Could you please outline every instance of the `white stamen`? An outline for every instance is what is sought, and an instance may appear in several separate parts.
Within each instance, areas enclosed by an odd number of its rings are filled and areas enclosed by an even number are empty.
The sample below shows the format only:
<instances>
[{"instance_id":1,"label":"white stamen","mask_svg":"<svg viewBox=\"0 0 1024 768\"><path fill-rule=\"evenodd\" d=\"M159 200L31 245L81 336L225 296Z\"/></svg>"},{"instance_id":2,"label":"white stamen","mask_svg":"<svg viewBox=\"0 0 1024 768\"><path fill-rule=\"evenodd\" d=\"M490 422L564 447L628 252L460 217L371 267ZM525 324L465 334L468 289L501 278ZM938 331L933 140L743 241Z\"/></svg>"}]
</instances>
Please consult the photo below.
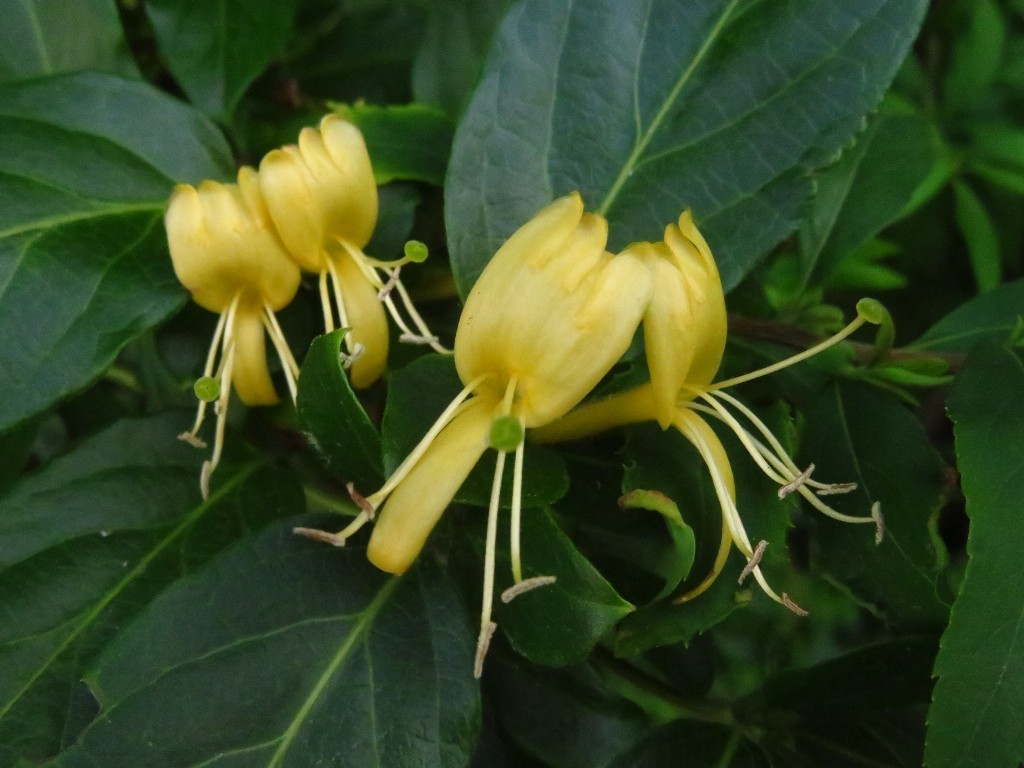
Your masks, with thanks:
<instances>
[{"instance_id":1,"label":"white stamen","mask_svg":"<svg viewBox=\"0 0 1024 768\"><path fill-rule=\"evenodd\" d=\"M357 342L352 345L350 353L339 352L343 367L345 370L349 370L354 364L365 352L365 346L361 343Z\"/></svg>"},{"instance_id":2,"label":"white stamen","mask_svg":"<svg viewBox=\"0 0 1024 768\"><path fill-rule=\"evenodd\" d=\"M330 533L324 530L301 527L293 527L292 532L297 535L303 536L312 540L333 545L337 547L344 547L346 543L346 538L336 533Z\"/></svg>"},{"instance_id":3,"label":"white stamen","mask_svg":"<svg viewBox=\"0 0 1024 768\"><path fill-rule=\"evenodd\" d=\"M401 267L396 267L393 271L389 272L387 269L383 270L388 277L387 282L378 291L377 296L378 300L382 300L391 293L391 292L399 282L399 279Z\"/></svg>"},{"instance_id":4,"label":"white stamen","mask_svg":"<svg viewBox=\"0 0 1024 768\"><path fill-rule=\"evenodd\" d=\"M299 369L297 364L293 357L283 333L272 311L268 306L264 304L264 311L261 318L281 363L282 367L293 403L297 402L297 380Z\"/></svg>"},{"instance_id":5,"label":"white stamen","mask_svg":"<svg viewBox=\"0 0 1024 768\"><path fill-rule=\"evenodd\" d=\"M482 672L483 658L486 653L493 631L494 623L491 619L492 612L496 556L497 523L500 506L501 484L506 454L506 451L498 451L490 498L486 538L483 588L481 612L481 629L474 674L479 677Z\"/></svg>"},{"instance_id":6,"label":"white stamen","mask_svg":"<svg viewBox=\"0 0 1024 768\"><path fill-rule=\"evenodd\" d=\"M328 283L329 271L326 269L320 272L319 281L319 290L324 321L325 332L330 333L335 329L333 311L331 307Z\"/></svg>"},{"instance_id":7,"label":"white stamen","mask_svg":"<svg viewBox=\"0 0 1024 768\"><path fill-rule=\"evenodd\" d=\"M510 519L510 548L512 571L514 580L517 584L523 582L521 555L521 528L523 468L525 441L521 441L515 450L512 497Z\"/></svg>"},{"instance_id":8,"label":"white stamen","mask_svg":"<svg viewBox=\"0 0 1024 768\"><path fill-rule=\"evenodd\" d=\"M875 542L876 546L880 545L884 539L886 531L886 527L884 519L882 515L880 502L876 501L871 508L871 518L876 522L876 527Z\"/></svg>"},{"instance_id":9,"label":"white stamen","mask_svg":"<svg viewBox=\"0 0 1024 768\"><path fill-rule=\"evenodd\" d=\"M212 377L220 343L227 323L227 318L231 308L238 300L237 295L229 308L228 312L222 312L219 316L205 362L202 377ZM205 448L207 443L198 438L198 432L202 425L208 405L206 401L200 400L197 409L197 415L192 428L189 432L179 435L179 439L189 443L194 446ZM190 435L194 440L190 439L184 435Z\"/></svg>"}]
</instances>

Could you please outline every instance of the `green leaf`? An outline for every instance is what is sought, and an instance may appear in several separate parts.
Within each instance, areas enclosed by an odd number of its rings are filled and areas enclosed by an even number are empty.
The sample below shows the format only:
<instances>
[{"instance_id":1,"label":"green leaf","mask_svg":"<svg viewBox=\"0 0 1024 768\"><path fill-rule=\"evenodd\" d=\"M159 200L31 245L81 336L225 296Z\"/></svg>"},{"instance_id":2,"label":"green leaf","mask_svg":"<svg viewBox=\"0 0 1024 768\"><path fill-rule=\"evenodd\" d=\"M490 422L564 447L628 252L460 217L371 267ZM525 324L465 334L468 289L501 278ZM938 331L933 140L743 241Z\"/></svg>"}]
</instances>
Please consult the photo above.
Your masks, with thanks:
<instances>
[{"instance_id":1,"label":"green leaf","mask_svg":"<svg viewBox=\"0 0 1024 768\"><path fill-rule=\"evenodd\" d=\"M245 90L283 50L291 35L296 3L292 0L209 0L199 3L188 0L146 0L145 8L163 58L180 86L199 109L219 121L228 122Z\"/></svg>"},{"instance_id":2,"label":"green leaf","mask_svg":"<svg viewBox=\"0 0 1024 768\"><path fill-rule=\"evenodd\" d=\"M983 293L991 290L999 285L1001 273L1000 242L994 223L982 202L967 183L957 180L953 185L956 202L956 220L966 242L971 265L979 291Z\"/></svg>"},{"instance_id":3,"label":"green leaf","mask_svg":"<svg viewBox=\"0 0 1024 768\"><path fill-rule=\"evenodd\" d=\"M464 297L502 241L553 198L578 189L589 207L609 218L613 251L635 240L655 239L689 206L716 254L726 288L734 287L759 258L793 230L811 190L804 163L821 163L847 142L888 86L916 34L926 3L921 0L788 0L781 2L726 0L692 3L659 0L643 3L530 0L515 6L502 23L481 81L456 134L446 191L446 223L457 286Z\"/></svg>"},{"instance_id":4,"label":"green leaf","mask_svg":"<svg viewBox=\"0 0 1024 768\"><path fill-rule=\"evenodd\" d=\"M380 485L384 478L381 454L381 438L352 389L341 359L341 347L346 331L342 329L318 337L314 340L304 361L299 381L297 408L299 428L321 456L329 469L340 481L354 483L356 488L366 491Z\"/></svg>"},{"instance_id":5,"label":"green leaf","mask_svg":"<svg viewBox=\"0 0 1024 768\"><path fill-rule=\"evenodd\" d=\"M1007 283L987 293L972 299L956 309L938 322L910 347L921 351L933 350L957 353L967 353L975 346L984 342L1001 343L1007 341L1017 329L1021 317L1024 317L1024 279Z\"/></svg>"},{"instance_id":6,"label":"green leaf","mask_svg":"<svg viewBox=\"0 0 1024 768\"><path fill-rule=\"evenodd\" d=\"M636 706L612 693L593 670L580 666L554 672L517 660L496 658L488 661L488 679L498 719L505 731L520 748L552 768L600 768L607 765L638 741L650 727L644 713Z\"/></svg>"},{"instance_id":7,"label":"green leaf","mask_svg":"<svg viewBox=\"0 0 1024 768\"><path fill-rule=\"evenodd\" d=\"M56 77L0 87L0 142L6 150L0 162L0 353L6 374L0 378L0 432L52 405L96 379L126 343L165 319L180 306L186 294L176 283L167 254L161 219L164 202L175 182L197 182L206 177L223 178L231 173L232 159L221 135L198 114L145 84L92 73Z\"/></svg>"},{"instance_id":8,"label":"green leaf","mask_svg":"<svg viewBox=\"0 0 1024 768\"><path fill-rule=\"evenodd\" d=\"M582 554L545 509L530 509L523 512L521 539L524 577L554 576L558 581L521 594L507 603L496 601L496 622L517 652L534 662L551 666L562 666L582 661L617 622L633 610L633 606L626 602ZM499 527L498 569L497 588L499 592L512 586L507 527L503 531Z\"/></svg>"},{"instance_id":9,"label":"green leaf","mask_svg":"<svg viewBox=\"0 0 1024 768\"><path fill-rule=\"evenodd\" d=\"M453 356L430 354L423 356L394 374L390 379L382 428L385 470L389 475L412 450L463 387L455 369ZM524 507L537 507L553 503L564 495L568 487L568 477L564 463L555 451L542 445L528 444L524 452L522 503ZM458 502L487 507L490 499L496 452L487 451L453 499ZM511 502L512 472L506 472L503 477L502 497L506 506Z\"/></svg>"},{"instance_id":10,"label":"green leaf","mask_svg":"<svg viewBox=\"0 0 1024 768\"><path fill-rule=\"evenodd\" d=\"M454 127L448 115L441 109L425 104L414 104L380 107L358 103L353 105L334 105L335 111L362 131L372 160L375 179L382 186L394 180L420 181L439 186L443 185L450 152Z\"/></svg>"},{"instance_id":11,"label":"green leaf","mask_svg":"<svg viewBox=\"0 0 1024 768\"><path fill-rule=\"evenodd\" d=\"M87 679L103 708L99 716L53 766L138 765L173 768L185 765L262 766L463 766L468 763L479 725L478 689L472 677L474 641L462 607L442 571L423 559L404 577L391 577L372 568L361 549L327 547L292 535L293 520L242 541L200 571L165 591L105 652Z\"/></svg>"},{"instance_id":12,"label":"green leaf","mask_svg":"<svg viewBox=\"0 0 1024 768\"><path fill-rule=\"evenodd\" d=\"M954 40L943 89L944 106L953 111L969 109L977 105L987 96L1000 70L1007 33L1001 9L994 0L960 0L953 10L961 35Z\"/></svg>"},{"instance_id":13,"label":"green leaf","mask_svg":"<svg viewBox=\"0 0 1024 768\"><path fill-rule=\"evenodd\" d=\"M4 22L0 27L0 83L53 74L87 69L137 77L138 73L123 36L116 4L108 0L14 0L4 5Z\"/></svg>"},{"instance_id":14,"label":"green leaf","mask_svg":"<svg viewBox=\"0 0 1024 768\"><path fill-rule=\"evenodd\" d=\"M0 598L6 607L0 633L0 764L9 765L19 757L36 761L51 756L75 736L95 713L95 703L80 680L100 649L164 586L195 568L244 531L261 525L270 518L301 509L302 495L292 477L267 468L256 474L257 464L227 465L208 502L199 498L197 478L203 455L174 438L189 417L180 412L150 418L123 420L21 481L0 504L0 536L6 543L0 579Z\"/></svg>"},{"instance_id":15,"label":"green leaf","mask_svg":"<svg viewBox=\"0 0 1024 768\"><path fill-rule=\"evenodd\" d=\"M772 765L770 758L754 745L740 740L739 734L729 727L697 722L680 721L666 725L658 729L636 747L612 764L612 768L658 768L678 764L681 756L685 756L687 768L765 768Z\"/></svg>"},{"instance_id":16,"label":"green leaf","mask_svg":"<svg viewBox=\"0 0 1024 768\"><path fill-rule=\"evenodd\" d=\"M935 126L921 116L882 113L875 118L865 132L837 163L818 174L816 191L810 211L800 230L800 251L805 283L816 277L827 277L855 250L900 216L910 203L921 184L928 178L938 159L939 140Z\"/></svg>"},{"instance_id":17,"label":"green leaf","mask_svg":"<svg viewBox=\"0 0 1024 768\"><path fill-rule=\"evenodd\" d=\"M776 756L776 764L790 766L830 766L856 768L867 766L896 766L914 768L921 765L924 704L928 702L932 686L930 672L937 645L932 637L911 637L872 645L807 668L784 671L769 680L763 689L746 698L738 707L749 711L739 717L763 719L773 731L760 740L762 747Z\"/></svg>"},{"instance_id":18,"label":"green leaf","mask_svg":"<svg viewBox=\"0 0 1024 768\"><path fill-rule=\"evenodd\" d=\"M967 547L969 558L965 577L944 634L935 668L938 681L928 718L929 728L925 761L929 768L980 766L995 768L1017 766L1024 758L1024 728L1018 715L1020 702L1024 696L1024 641L1019 630L1024 619L1024 576L1018 563L1024 542L1019 510L1024 491L1024 460L1020 448L1024 427L1024 360L1019 353L988 345L977 350L955 381L948 406L954 423L956 451L971 524Z\"/></svg>"},{"instance_id":19,"label":"green leaf","mask_svg":"<svg viewBox=\"0 0 1024 768\"><path fill-rule=\"evenodd\" d=\"M660 515L668 531L671 543L659 557L653 557L648 563L649 567L663 578L665 584L653 599L660 600L672 594L689 572L693 564L696 546L693 530L684 522L676 504L665 495L657 491L634 489L623 495L620 500L620 505L625 509L644 509L656 512Z\"/></svg>"},{"instance_id":20,"label":"green leaf","mask_svg":"<svg viewBox=\"0 0 1024 768\"><path fill-rule=\"evenodd\" d=\"M512 4L512 0L455 0L431 5L423 36L415 57L412 74L413 91L417 100L438 104L454 117L460 114L479 77L489 47L500 20Z\"/></svg>"},{"instance_id":21,"label":"green leaf","mask_svg":"<svg viewBox=\"0 0 1024 768\"><path fill-rule=\"evenodd\" d=\"M850 524L832 520L813 511L817 566L864 599L888 611L891 620L909 622L942 622L948 610L940 590L939 573L945 562L945 551L934 530L934 517L941 503L942 464L919 421L893 398L875 389L860 385L835 382L819 389L802 401L805 420L801 461L817 465L814 477L824 482L857 482L857 491L825 499L840 512L857 516L868 516L875 501L880 503L886 531L881 545L875 544L875 527L870 524Z\"/></svg>"}]
</instances>

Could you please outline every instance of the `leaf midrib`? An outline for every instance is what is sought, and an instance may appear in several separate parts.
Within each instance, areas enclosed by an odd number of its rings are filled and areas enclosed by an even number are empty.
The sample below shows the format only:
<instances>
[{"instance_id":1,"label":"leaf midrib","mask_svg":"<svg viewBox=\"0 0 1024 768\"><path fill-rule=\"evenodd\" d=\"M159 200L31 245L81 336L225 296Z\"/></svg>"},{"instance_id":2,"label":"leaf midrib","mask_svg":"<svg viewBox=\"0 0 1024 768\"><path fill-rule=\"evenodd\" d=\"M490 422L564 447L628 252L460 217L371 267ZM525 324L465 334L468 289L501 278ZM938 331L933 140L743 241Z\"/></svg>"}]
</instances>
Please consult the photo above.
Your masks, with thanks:
<instances>
[{"instance_id":1,"label":"leaf midrib","mask_svg":"<svg viewBox=\"0 0 1024 768\"><path fill-rule=\"evenodd\" d=\"M633 149L597 210L601 216L606 216L625 183L632 174L641 156L675 103L680 93L719 38L740 0L729 0L710 32L688 65L684 69L664 100L647 129L638 139Z\"/></svg>"}]
</instances>

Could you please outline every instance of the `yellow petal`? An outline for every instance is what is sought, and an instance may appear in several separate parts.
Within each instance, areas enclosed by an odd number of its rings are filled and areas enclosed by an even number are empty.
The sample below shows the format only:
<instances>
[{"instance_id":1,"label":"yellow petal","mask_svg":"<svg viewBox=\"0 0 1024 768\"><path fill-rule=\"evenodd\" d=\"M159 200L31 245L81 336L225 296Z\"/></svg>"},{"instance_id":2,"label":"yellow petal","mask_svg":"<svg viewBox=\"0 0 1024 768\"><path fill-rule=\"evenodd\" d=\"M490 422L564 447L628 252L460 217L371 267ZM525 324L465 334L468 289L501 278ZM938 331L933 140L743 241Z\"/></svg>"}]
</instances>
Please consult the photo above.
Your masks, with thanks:
<instances>
[{"instance_id":1,"label":"yellow petal","mask_svg":"<svg viewBox=\"0 0 1024 768\"><path fill-rule=\"evenodd\" d=\"M350 377L353 386L359 388L370 386L383 374L387 362L389 343L389 332L386 315L382 304L377 295L377 290L366 278L354 261L353 257L346 253L335 259L334 264L340 280L343 299L352 343L361 345L363 350L350 369Z\"/></svg>"},{"instance_id":2,"label":"yellow petal","mask_svg":"<svg viewBox=\"0 0 1024 768\"><path fill-rule=\"evenodd\" d=\"M545 443L562 442L596 434L615 427L652 420L655 415L655 403L651 383L640 387L610 396L581 406L549 424L532 430L529 434L531 441Z\"/></svg>"},{"instance_id":3,"label":"yellow petal","mask_svg":"<svg viewBox=\"0 0 1024 768\"><path fill-rule=\"evenodd\" d=\"M232 376L232 382L239 397L244 403L251 406L276 404L279 400L269 373L266 356L265 330L261 318L262 309L257 306L240 304L236 312L233 332L235 360Z\"/></svg>"},{"instance_id":4,"label":"yellow petal","mask_svg":"<svg viewBox=\"0 0 1024 768\"><path fill-rule=\"evenodd\" d=\"M387 572L401 574L408 569L420 552L433 528L470 472L488 447L488 436L496 403L488 398L474 398L437 437L417 464L392 493L379 513L367 550L368 557L373 564Z\"/></svg>"},{"instance_id":5,"label":"yellow petal","mask_svg":"<svg viewBox=\"0 0 1024 768\"><path fill-rule=\"evenodd\" d=\"M599 215L583 214L582 202L577 194L553 202L508 239L485 269L467 299L456 336L455 355L457 368L464 383L486 374L485 388L499 398L511 377L517 380L517 398L526 426L531 427L553 420L578 403L613 365L629 345L650 293L650 277L640 261L632 256L614 257L604 251L608 224Z\"/></svg>"},{"instance_id":6,"label":"yellow petal","mask_svg":"<svg viewBox=\"0 0 1024 768\"><path fill-rule=\"evenodd\" d=\"M310 173L297 147L291 146L269 152L260 163L259 182L270 215L280 236L290 255L303 270L319 273L325 266L325 224L316 195L317 189L310 177Z\"/></svg>"},{"instance_id":7,"label":"yellow petal","mask_svg":"<svg viewBox=\"0 0 1024 768\"><path fill-rule=\"evenodd\" d=\"M284 251L280 241L259 209L250 209L253 198L243 196L238 185L205 181L196 188L180 184L172 193L165 219L165 223L173 266L177 277L201 306L216 312L224 312L237 294L243 293L247 300L279 309L291 301L299 285L299 271ZM251 169L242 169L239 181L251 188Z\"/></svg>"}]
</instances>

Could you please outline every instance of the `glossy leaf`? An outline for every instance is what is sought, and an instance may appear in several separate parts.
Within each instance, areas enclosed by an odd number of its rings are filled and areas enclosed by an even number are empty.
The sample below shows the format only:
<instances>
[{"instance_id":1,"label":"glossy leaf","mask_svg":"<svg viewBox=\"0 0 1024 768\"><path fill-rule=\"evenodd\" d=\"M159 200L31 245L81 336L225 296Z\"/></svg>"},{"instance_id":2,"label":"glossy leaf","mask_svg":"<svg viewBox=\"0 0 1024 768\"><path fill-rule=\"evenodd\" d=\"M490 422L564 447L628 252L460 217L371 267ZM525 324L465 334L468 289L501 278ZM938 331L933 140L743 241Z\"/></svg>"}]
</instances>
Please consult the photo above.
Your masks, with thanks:
<instances>
[{"instance_id":1,"label":"glossy leaf","mask_svg":"<svg viewBox=\"0 0 1024 768\"><path fill-rule=\"evenodd\" d=\"M95 702L81 682L82 672L102 648L162 587L191 571L244 531L257 527L283 512L294 513L304 503L293 479L276 471L255 472L257 464L225 466L208 502L199 498L197 478L203 455L174 438L189 415L174 413L151 418L121 421L19 483L0 504L1 537L6 543L0 590L5 610L0 632L0 764L9 765L19 757L38 761L59 751L95 714Z\"/></svg>"},{"instance_id":2,"label":"glossy leaf","mask_svg":"<svg viewBox=\"0 0 1024 768\"><path fill-rule=\"evenodd\" d=\"M988 292L1000 284L1001 271L1000 244L995 224L983 203L968 184L959 180L953 186L956 203L956 220L966 243L972 269L979 292Z\"/></svg>"},{"instance_id":3,"label":"glossy leaf","mask_svg":"<svg viewBox=\"0 0 1024 768\"><path fill-rule=\"evenodd\" d=\"M103 71L130 77L138 74L123 36L116 5L108 0L13 0L4 6L4 21L0 28L0 83L46 75L83 70Z\"/></svg>"},{"instance_id":4,"label":"glossy leaf","mask_svg":"<svg viewBox=\"0 0 1024 768\"><path fill-rule=\"evenodd\" d=\"M555 576L555 583L539 587L516 597L509 602L497 601L495 619L515 650L532 661L551 666L562 666L582 661L617 622L633 610L633 606L624 600L583 555L559 527L547 510L524 510L521 536L524 577ZM498 592L512 586L507 527L499 527L498 576L496 580Z\"/></svg>"},{"instance_id":5,"label":"glossy leaf","mask_svg":"<svg viewBox=\"0 0 1024 768\"><path fill-rule=\"evenodd\" d=\"M345 483L351 482L366 492L384 482L380 436L352 389L341 357L341 346L345 333L343 329L315 338L302 366L297 403L299 427L333 474Z\"/></svg>"},{"instance_id":6,"label":"glossy leaf","mask_svg":"<svg viewBox=\"0 0 1024 768\"><path fill-rule=\"evenodd\" d=\"M865 243L904 211L937 162L938 140L936 128L925 119L914 115L899 115L882 112L837 163L817 175L817 186L810 213L801 228L800 253L805 281L814 276L825 277L841 263L844 257Z\"/></svg>"},{"instance_id":7,"label":"glossy leaf","mask_svg":"<svg viewBox=\"0 0 1024 768\"><path fill-rule=\"evenodd\" d=\"M220 121L229 121L238 101L252 82L283 49L291 34L296 4L294 0L209 0L199 3L188 0L147 0L145 7L164 60L181 87L199 109Z\"/></svg>"},{"instance_id":8,"label":"glossy leaf","mask_svg":"<svg viewBox=\"0 0 1024 768\"><path fill-rule=\"evenodd\" d=\"M958 353L966 353L982 342L1003 343L1009 340L1019 327L1024 314L1024 280L1017 280L998 287L990 292L972 299L956 309L933 326L911 346L916 349L924 351L940 351Z\"/></svg>"},{"instance_id":9,"label":"glossy leaf","mask_svg":"<svg viewBox=\"0 0 1024 768\"><path fill-rule=\"evenodd\" d=\"M993 346L979 347L956 380L950 398L950 411L955 427L956 450L971 524L967 548L969 562L934 669L938 679L928 719L929 725L925 764L930 768L1017 766L1024 760L1024 725L1017 715L1024 692L1024 645L1019 629L1024 611L1024 577L1018 562L1024 538L1019 516L1020 500L1024 494L1024 456L1019 449L1024 431L1024 359L1019 352Z\"/></svg>"},{"instance_id":10,"label":"glossy leaf","mask_svg":"<svg viewBox=\"0 0 1024 768\"><path fill-rule=\"evenodd\" d=\"M463 386L456 373L453 358L449 355L425 355L391 376L382 428L385 469L389 475L415 446ZM568 478L564 463L554 451L542 445L528 444L524 452L523 507L534 507L553 503L563 496L568 486ZM486 507L489 503L496 453L488 450L455 496L455 501ZM504 475L502 497L504 506L510 505L512 473L507 471Z\"/></svg>"},{"instance_id":11,"label":"glossy leaf","mask_svg":"<svg viewBox=\"0 0 1024 768\"><path fill-rule=\"evenodd\" d=\"M165 199L176 181L197 182L205 177L225 177L233 165L223 139L209 123L183 105L145 84L92 73L43 79L0 87L0 141L6 150L0 162L0 356L4 361L4 376L0 378L0 432L54 404L99 376L126 343L166 318L180 306L186 296L172 274L161 221Z\"/></svg>"},{"instance_id":12,"label":"glossy leaf","mask_svg":"<svg viewBox=\"0 0 1024 768\"><path fill-rule=\"evenodd\" d=\"M735 286L763 254L793 230L811 188L803 164L823 161L853 136L866 112L878 102L914 38L926 4L920 0L789 0L783 3L729 0L702 3L597 1L580 4L534 0L517 5L503 21L482 79L457 132L446 192L446 222L457 285L463 297L501 242L552 198L579 189L588 207L609 217L613 251L635 240L660 239L665 226L689 206L715 252L726 288Z\"/></svg>"},{"instance_id":13,"label":"glossy leaf","mask_svg":"<svg viewBox=\"0 0 1024 768\"><path fill-rule=\"evenodd\" d=\"M468 763L479 722L478 690L472 675L474 642L463 609L441 571L424 561L400 579L375 570L358 548L336 549L292 535L293 521L244 540L196 574L163 593L106 651L87 680L103 706L99 716L53 766L136 765L177 768L183 765L350 766L462 766ZM300 524L315 525L317 520L299 519ZM211 722L233 726L209 728Z\"/></svg>"},{"instance_id":14,"label":"glossy leaf","mask_svg":"<svg viewBox=\"0 0 1024 768\"><path fill-rule=\"evenodd\" d=\"M418 100L441 105L449 115L457 116L461 112L479 77L492 38L503 15L512 6L512 0L454 0L456 1L431 4L423 36L415 57L412 74L413 93Z\"/></svg>"},{"instance_id":15,"label":"glossy leaf","mask_svg":"<svg viewBox=\"0 0 1024 768\"><path fill-rule=\"evenodd\" d=\"M380 186L396 180L420 181L439 186L443 184L449 157L454 127L449 117L439 108L424 104L380 107L357 103L353 105L335 105L335 111L358 127L363 134L372 160L375 179Z\"/></svg>"},{"instance_id":16,"label":"glossy leaf","mask_svg":"<svg viewBox=\"0 0 1024 768\"><path fill-rule=\"evenodd\" d=\"M856 492L826 498L838 511L853 515L867 516L877 501L886 524L883 542L876 546L874 525L842 523L812 512L817 544L817 565L870 603L887 611L893 621L918 622L944 622L947 608L939 576L946 552L934 529L934 516L941 504L942 463L917 419L890 396L864 385L834 383L817 391L801 409L805 422L802 450L803 464L816 463L815 477L825 482L857 482Z\"/></svg>"}]
</instances>

